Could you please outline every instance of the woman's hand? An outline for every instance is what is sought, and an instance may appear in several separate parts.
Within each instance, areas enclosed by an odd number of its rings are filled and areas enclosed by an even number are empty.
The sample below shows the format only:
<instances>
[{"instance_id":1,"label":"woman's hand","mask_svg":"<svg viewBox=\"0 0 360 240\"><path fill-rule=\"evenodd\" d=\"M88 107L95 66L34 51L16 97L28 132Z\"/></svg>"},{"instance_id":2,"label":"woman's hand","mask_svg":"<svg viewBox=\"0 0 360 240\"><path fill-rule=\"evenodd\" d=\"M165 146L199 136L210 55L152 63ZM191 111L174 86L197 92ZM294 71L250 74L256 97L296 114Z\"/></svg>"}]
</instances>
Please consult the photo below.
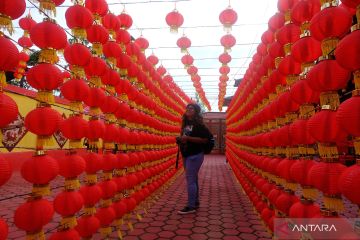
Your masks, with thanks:
<instances>
[{"instance_id":1,"label":"woman's hand","mask_svg":"<svg viewBox=\"0 0 360 240\"><path fill-rule=\"evenodd\" d=\"M181 144L182 143L186 143L189 139L189 137L187 136L181 136L180 139Z\"/></svg>"}]
</instances>

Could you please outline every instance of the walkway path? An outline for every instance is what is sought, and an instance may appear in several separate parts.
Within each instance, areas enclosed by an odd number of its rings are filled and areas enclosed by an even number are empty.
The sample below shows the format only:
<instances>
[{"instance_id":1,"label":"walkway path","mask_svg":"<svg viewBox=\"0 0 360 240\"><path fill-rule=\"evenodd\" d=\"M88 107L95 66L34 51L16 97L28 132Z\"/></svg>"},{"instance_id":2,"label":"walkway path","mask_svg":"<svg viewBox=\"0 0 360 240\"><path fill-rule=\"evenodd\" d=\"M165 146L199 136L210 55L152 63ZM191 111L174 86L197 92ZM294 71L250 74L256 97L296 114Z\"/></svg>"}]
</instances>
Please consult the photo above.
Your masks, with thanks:
<instances>
[{"instance_id":1,"label":"walkway path","mask_svg":"<svg viewBox=\"0 0 360 240\"><path fill-rule=\"evenodd\" d=\"M185 206L187 198L185 176L183 174L167 189L158 202L154 204L148 214L139 222L134 225L134 230L130 232L125 232L125 240L140 239L150 240L153 239L170 239L174 240L189 239L194 239L198 240L207 239L220 239L229 240L244 239L248 240L259 239L271 239L271 235L266 231L248 198L242 191L234 176L226 163L224 155L207 155L200 172L199 182L200 186L200 198L201 206L195 214L183 215L178 215L177 211Z\"/></svg>"}]
</instances>

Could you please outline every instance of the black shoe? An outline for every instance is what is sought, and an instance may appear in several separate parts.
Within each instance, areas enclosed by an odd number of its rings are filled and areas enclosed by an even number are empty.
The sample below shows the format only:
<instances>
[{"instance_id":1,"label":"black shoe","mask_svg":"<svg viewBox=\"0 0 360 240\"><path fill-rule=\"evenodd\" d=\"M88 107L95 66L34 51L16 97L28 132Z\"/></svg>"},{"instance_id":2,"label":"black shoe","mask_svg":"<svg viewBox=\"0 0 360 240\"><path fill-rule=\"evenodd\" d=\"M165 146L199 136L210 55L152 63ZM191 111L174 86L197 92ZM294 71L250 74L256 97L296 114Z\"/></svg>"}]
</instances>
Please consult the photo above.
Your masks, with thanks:
<instances>
[{"instance_id":1,"label":"black shoe","mask_svg":"<svg viewBox=\"0 0 360 240\"><path fill-rule=\"evenodd\" d=\"M194 213L196 212L195 208L186 207L185 206L182 210L178 211L178 214L184 215L187 214Z\"/></svg>"},{"instance_id":2,"label":"black shoe","mask_svg":"<svg viewBox=\"0 0 360 240\"><path fill-rule=\"evenodd\" d=\"M199 209L200 205L199 201L198 203L197 201L195 204L195 209Z\"/></svg>"}]
</instances>

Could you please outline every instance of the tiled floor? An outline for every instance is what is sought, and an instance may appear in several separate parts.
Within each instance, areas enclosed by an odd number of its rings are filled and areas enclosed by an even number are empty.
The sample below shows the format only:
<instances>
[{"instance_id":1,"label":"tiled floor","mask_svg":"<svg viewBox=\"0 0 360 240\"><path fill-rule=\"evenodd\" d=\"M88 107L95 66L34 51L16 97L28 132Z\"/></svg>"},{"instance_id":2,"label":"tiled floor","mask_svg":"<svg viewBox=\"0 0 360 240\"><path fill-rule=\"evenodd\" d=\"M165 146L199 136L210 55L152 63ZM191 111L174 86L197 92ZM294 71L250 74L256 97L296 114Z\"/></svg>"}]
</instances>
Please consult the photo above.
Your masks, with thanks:
<instances>
[{"instance_id":1,"label":"tiled floor","mask_svg":"<svg viewBox=\"0 0 360 240\"><path fill-rule=\"evenodd\" d=\"M187 215L178 215L176 211L185 206L187 197L185 177L183 173L152 207L148 214L139 222L134 225L134 230L129 232L125 229L125 240L140 239L172 239L176 240L185 239L194 239L198 240L207 239L225 239L229 240L244 239L248 240L255 239L271 239L271 235L267 232L258 216L254 211L252 205L246 195L243 193L225 160L225 156L215 155L207 155L200 172L199 180L200 188L200 198L201 204L200 208L196 213Z\"/></svg>"}]
</instances>

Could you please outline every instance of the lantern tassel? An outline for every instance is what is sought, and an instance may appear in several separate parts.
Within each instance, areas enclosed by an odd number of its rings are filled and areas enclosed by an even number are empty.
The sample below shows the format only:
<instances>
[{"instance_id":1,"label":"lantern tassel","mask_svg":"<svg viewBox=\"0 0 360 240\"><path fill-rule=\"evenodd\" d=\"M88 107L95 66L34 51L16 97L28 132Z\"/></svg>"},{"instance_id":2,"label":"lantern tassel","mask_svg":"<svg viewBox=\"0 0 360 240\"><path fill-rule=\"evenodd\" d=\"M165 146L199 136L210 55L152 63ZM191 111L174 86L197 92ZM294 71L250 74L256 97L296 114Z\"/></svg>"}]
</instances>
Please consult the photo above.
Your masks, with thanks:
<instances>
[{"instance_id":1,"label":"lantern tassel","mask_svg":"<svg viewBox=\"0 0 360 240\"><path fill-rule=\"evenodd\" d=\"M92 47L94 52L95 52L96 55L101 56L103 54L103 50L102 45L101 43L93 43Z\"/></svg>"},{"instance_id":2,"label":"lantern tassel","mask_svg":"<svg viewBox=\"0 0 360 240\"><path fill-rule=\"evenodd\" d=\"M91 76L89 80L89 82L90 82L96 86L97 87L101 87L102 85L101 78L97 76Z\"/></svg>"},{"instance_id":3,"label":"lantern tassel","mask_svg":"<svg viewBox=\"0 0 360 240\"><path fill-rule=\"evenodd\" d=\"M39 231L41 232L35 233L27 233L26 238L26 240L45 240L45 235L43 230Z\"/></svg>"},{"instance_id":4,"label":"lantern tassel","mask_svg":"<svg viewBox=\"0 0 360 240\"><path fill-rule=\"evenodd\" d=\"M52 136L51 135L49 136L37 136L37 138L36 145L37 149L43 149L43 147L48 146L54 146L54 140Z\"/></svg>"},{"instance_id":5,"label":"lantern tassel","mask_svg":"<svg viewBox=\"0 0 360 240\"><path fill-rule=\"evenodd\" d=\"M356 137L358 138L355 138L353 143L354 145L356 155L360 155L360 137Z\"/></svg>"},{"instance_id":6,"label":"lantern tassel","mask_svg":"<svg viewBox=\"0 0 360 240\"><path fill-rule=\"evenodd\" d=\"M6 80L6 76L4 71L0 71L0 88L3 88L7 86Z\"/></svg>"},{"instance_id":7,"label":"lantern tassel","mask_svg":"<svg viewBox=\"0 0 360 240\"><path fill-rule=\"evenodd\" d=\"M117 235L119 239L123 239L122 233L121 230L117 230Z\"/></svg>"},{"instance_id":8,"label":"lantern tassel","mask_svg":"<svg viewBox=\"0 0 360 240\"><path fill-rule=\"evenodd\" d=\"M307 199L316 200L318 196L318 190L314 188L303 187L302 190L303 196Z\"/></svg>"},{"instance_id":9,"label":"lantern tassel","mask_svg":"<svg viewBox=\"0 0 360 240\"><path fill-rule=\"evenodd\" d=\"M85 72L83 67L75 65L71 65L71 72L75 77L84 78L86 77Z\"/></svg>"},{"instance_id":10,"label":"lantern tassel","mask_svg":"<svg viewBox=\"0 0 360 240\"><path fill-rule=\"evenodd\" d=\"M327 209L333 210L339 212L339 211L343 211L344 209L343 201L342 201L341 197L337 197L329 196L324 195L323 199L324 205Z\"/></svg>"},{"instance_id":11,"label":"lantern tassel","mask_svg":"<svg viewBox=\"0 0 360 240\"><path fill-rule=\"evenodd\" d=\"M40 52L39 58L38 62L41 63L47 63L54 64L58 62L59 61L59 57L57 55L57 51L56 49L52 49L46 48L48 49L42 49Z\"/></svg>"},{"instance_id":12,"label":"lantern tassel","mask_svg":"<svg viewBox=\"0 0 360 240\"><path fill-rule=\"evenodd\" d=\"M289 189L295 192L297 190L298 186L298 184L296 183L292 183L288 182L285 184L285 188Z\"/></svg>"},{"instance_id":13,"label":"lantern tassel","mask_svg":"<svg viewBox=\"0 0 360 240\"><path fill-rule=\"evenodd\" d=\"M355 89L360 89L360 70L355 71L353 73L354 77ZM359 13L360 11L360 6L359 8Z\"/></svg>"},{"instance_id":14,"label":"lantern tassel","mask_svg":"<svg viewBox=\"0 0 360 240\"><path fill-rule=\"evenodd\" d=\"M97 183L97 175L95 174L87 174L86 176L86 180L85 180L87 184L91 184L89 185Z\"/></svg>"},{"instance_id":15,"label":"lantern tassel","mask_svg":"<svg viewBox=\"0 0 360 240\"><path fill-rule=\"evenodd\" d=\"M52 104L55 102L55 99L52 92L48 91L39 91L38 93L37 91L36 100L37 100L41 102Z\"/></svg>"},{"instance_id":16,"label":"lantern tassel","mask_svg":"<svg viewBox=\"0 0 360 240\"><path fill-rule=\"evenodd\" d=\"M56 6L54 2L50 0L51 1L40 1L40 6L39 6L41 10L50 15L56 16Z\"/></svg>"},{"instance_id":17,"label":"lantern tassel","mask_svg":"<svg viewBox=\"0 0 360 240\"><path fill-rule=\"evenodd\" d=\"M70 216L72 217L66 217L61 220L60 225L62 229L70 228L74 228L77 224L77 221L75 216Z\"/></svg>"},{"instance_id":18,"label":"lantern tassel","mask_svg":"<svg viewBox=\"0 0 360 240\"><path fill-rule=\"evenodd\" d=\"M133 231L134 229L132 222L130 220L130 218L127 224L130 231Z\"/></svg>"},{"instance_id":19,"label":"lantern tassel","mask_svg":"<svg viewBox=\"0 0 360 240\"><path fill-rule=\"evenodd\" d=\"M82 28L76 28L78 27L71 29L73 35L77 38L81 39L85 39L87 38L87 34L86 30Z\"/></svg>"},{"instance_id":20,"label":"lantern tassel","mask_svg":"<svg viewBox=\"0 0 360 240\"><path fill-rule=\"evenodd\" d=\"M96 209L93 205L93 207L85 207L84 210L84 215L90 216L95 214L96 213Z\"/></svg>"},{"instance_id":21,"label":"lantern tassel","mask_svg":"<svg viewBox=\"0 0 360 240\"><path fill-rule=\"evenodd\" d=\"M321 43L322 54L323 56L327 56L333 52L333 51L336 47L339 41L339 39L337 38L326 38L328 39L324 39Z\"/></svg>"},{"instance_id":22,"label":"lantern tassel","mask_svg":"<svg viewBox=\"0 0 360 240\"><path fill-rule=\"evenodd\" d=\"M64 189L67 190L76 190L80 188L80 183L79 179L66 179L64 185Z\"/></svg>"},{"instance_id":23,"label":"lantern tassel","mask_svg":"<svg viewBox=\"0 0 360 240\"><path fill-rule=\"evenodd\" d=\"M0 23L1 29L7 30L11 36L14 32L14 31L12 23L12 19L9 17L5 15L1 14L0 15Z\"/></svg>"},{"instance_id":24,"label":"lantern tassel","mask_svg":"<svg viewBox=\"0 0 360 240\"><path fill-rule=\"evenodd\" d=\"M110 235L112 231L111 227L101 227L100 229L100 233L104 236L106 237Z\"/></svg>"},{"instance_id":25,"label":"lantern tassel","mask_svg":"<svg viewBox=\"0 0 360 240\"><path fill-rule=\"evenodd\" d=\"M33 195L38 196L50 196L51 194L50 188L48 184L44 185L33 185L32 192Z\"/></svg>"}]
</instances>

